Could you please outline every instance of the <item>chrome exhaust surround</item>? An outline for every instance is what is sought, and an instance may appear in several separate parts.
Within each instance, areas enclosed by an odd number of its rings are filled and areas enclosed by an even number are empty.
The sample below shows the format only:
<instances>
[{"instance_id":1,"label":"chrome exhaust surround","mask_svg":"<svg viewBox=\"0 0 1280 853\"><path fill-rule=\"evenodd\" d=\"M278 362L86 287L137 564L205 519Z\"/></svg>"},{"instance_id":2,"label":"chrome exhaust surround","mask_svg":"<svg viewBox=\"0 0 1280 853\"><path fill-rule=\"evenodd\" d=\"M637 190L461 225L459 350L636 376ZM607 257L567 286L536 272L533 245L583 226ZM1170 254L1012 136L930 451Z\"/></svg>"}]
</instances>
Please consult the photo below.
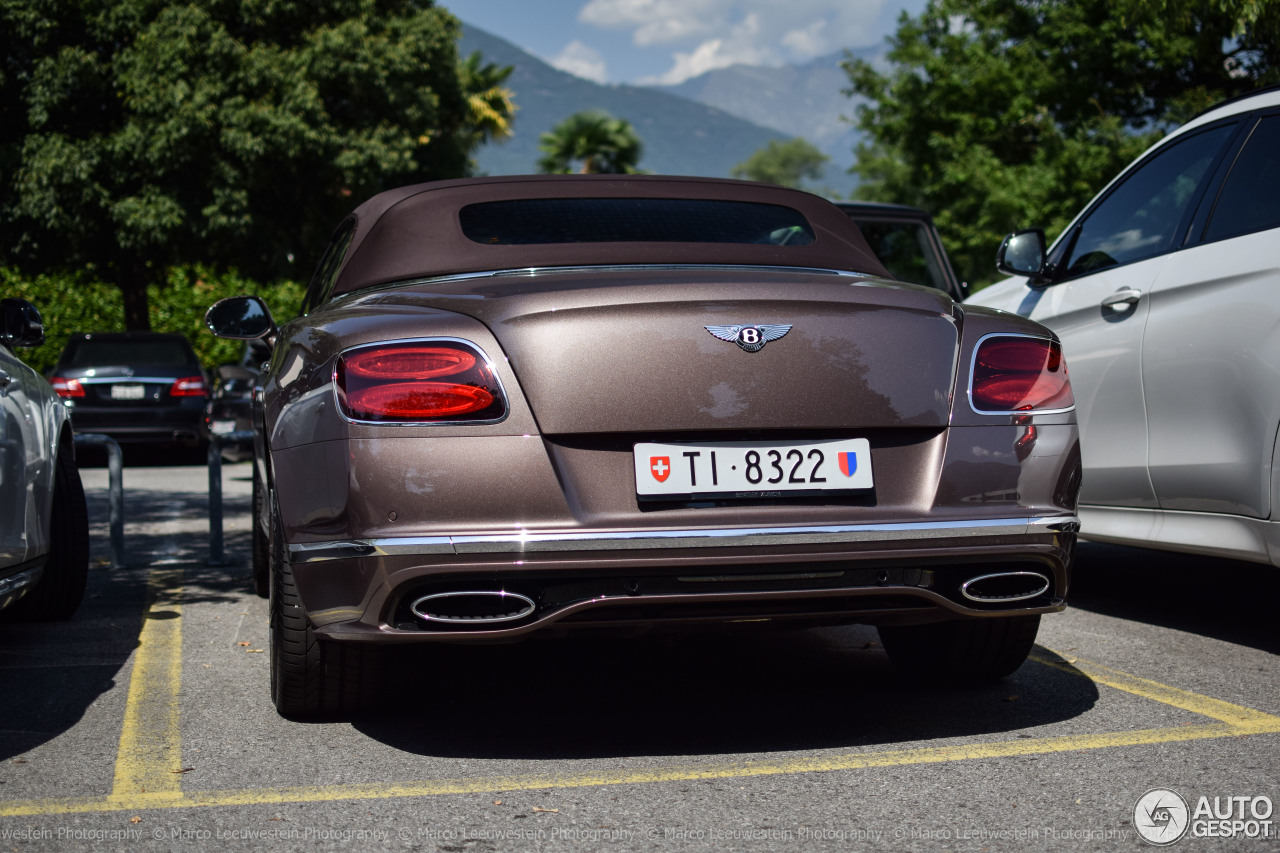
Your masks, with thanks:
<instances>
[{"instance_id":1,"label":"chrome exhaust surround","mask_svg":"<svg viewBox=\"0 0 1280 853\"><path fill-rule=\"evenodd\" d=\"M535 602L526 596L514 592L486 590L472 591L456 591L437 593L421 597L412 603L411 610L418 617L429 622L476 625L509 622L521 619L533 613L536 607Z\"/></svg>"},{"instance_id":2,"label":"chrome exhaust surround","mask_svg":"<svg viewBox=\"0 0 1280 853\"><path fill-rule=\"evenodd\" d=\"M1051 580L1038 572L1024 571L1015 571L987 574L969 579L960 586L960 592L966 599L980 603L1005 603L1022 601L1034 598L1043 594L1050 588Z\"/></svg>"}]
</instances>

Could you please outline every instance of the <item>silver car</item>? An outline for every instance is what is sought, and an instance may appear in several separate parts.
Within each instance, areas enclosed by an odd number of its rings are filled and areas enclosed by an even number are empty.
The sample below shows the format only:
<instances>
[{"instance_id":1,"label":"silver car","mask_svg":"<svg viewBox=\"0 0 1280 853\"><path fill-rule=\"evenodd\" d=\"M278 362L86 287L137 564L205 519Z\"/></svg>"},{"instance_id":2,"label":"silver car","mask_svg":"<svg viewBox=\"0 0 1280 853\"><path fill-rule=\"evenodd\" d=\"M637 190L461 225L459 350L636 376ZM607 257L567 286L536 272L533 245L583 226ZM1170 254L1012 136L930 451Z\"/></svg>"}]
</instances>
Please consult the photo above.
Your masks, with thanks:
<instances>
[{"instance_id":1,"label":"silver car","mask_svg":"<svg viewBox=\"0 0 1280 853\"><path fill-rule=\"evenodd\" d=\"M48 382L16 357L14 349L37 346L44 341L43 323L35 307L21 299L0 299L0 609L7 608L10 616L38 620L67 619L76 611L84 594L88 567L88 527L84 493L75 461L72 431L66 410Z\"/></svg>"},{"instance_id":2,"label":"silver car","mask_svg":"<svg viewBox=\"0 0 1280 853\"><path fill-rule=\"evenodd\" d=\"M1280 92L1275 88L1218 105L1161 140L1112 182L1081 213L1046 253L1042 231L1021 231L1007 237L997 256L1002 271L1020 276L992 285L966 301L1029 316L1054 330L1062 340L1076 398L1084 467L1080 507L1083 537L1103 541L1230 557L1280 565L1280 338Z\"/></svg>"}]
</instances>

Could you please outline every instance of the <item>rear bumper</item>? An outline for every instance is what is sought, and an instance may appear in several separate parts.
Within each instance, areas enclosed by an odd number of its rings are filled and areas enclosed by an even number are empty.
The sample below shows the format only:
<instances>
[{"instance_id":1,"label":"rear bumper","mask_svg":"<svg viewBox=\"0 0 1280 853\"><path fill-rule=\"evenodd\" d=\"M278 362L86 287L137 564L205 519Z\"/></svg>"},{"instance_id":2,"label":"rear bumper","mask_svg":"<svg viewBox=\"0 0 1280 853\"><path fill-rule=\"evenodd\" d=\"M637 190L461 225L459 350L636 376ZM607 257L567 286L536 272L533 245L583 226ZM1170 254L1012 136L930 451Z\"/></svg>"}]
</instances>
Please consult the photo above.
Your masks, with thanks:
<instances>
[{"instance_id":1,"label":"rear bumper","mask_svg":"<svg viewBox=\"0 0 1280 853\"><path fill-rule=\"evenodd\" d=\"M514 639L541 632L605 626L656 627L751 621L791 624L892 624L1054 612L1064 608L1078 523L1074 515L953 521L765 528L683 529L450 536L321 542L290 545L289 554L303 604L320 634L336 640L394 642L475 642ZM535 603L526 617L500 623L443 624L420 619L411 607L425 596L466 591L514 592ZM1024 572L1045 578L1044 592L1015 601L976 601L963 594L963 585L974 578L1002 572Z\"/></svg>"},{"instance_id":2,"label":"rear bumper","mask_svg":"<svg viewBox=\"0 0 1280 853\"><path fill-rule=\"evenodd\" d=\"M169 443L174 442L195 445L204 440L204 400L191 397L191 403L152 409L136 408L75 407L71 409L72 425L78 433L103 433L122 443Z\"/></svg>"}]
</instances>

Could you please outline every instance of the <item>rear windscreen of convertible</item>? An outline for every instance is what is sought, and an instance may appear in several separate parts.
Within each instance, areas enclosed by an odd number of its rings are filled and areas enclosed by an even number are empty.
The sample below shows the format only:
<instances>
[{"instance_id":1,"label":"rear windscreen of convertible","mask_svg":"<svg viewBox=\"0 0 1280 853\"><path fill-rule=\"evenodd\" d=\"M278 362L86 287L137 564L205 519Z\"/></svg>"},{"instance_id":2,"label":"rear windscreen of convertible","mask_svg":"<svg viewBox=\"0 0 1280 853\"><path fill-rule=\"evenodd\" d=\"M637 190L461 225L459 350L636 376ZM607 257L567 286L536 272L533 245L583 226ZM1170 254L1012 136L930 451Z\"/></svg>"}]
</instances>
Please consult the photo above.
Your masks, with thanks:
<instances>
[{"instance_id":1,"label":"rear windscreen of convertible","mask_svg":"<svg viewBox=\"0 0 1280 853\"><path fill-rule=\"evenodd\" d=\"M562 198L514 200L471 204L458 212L463 232L468 239L481 244L510 245L620 242L668 242L778 245L801 246L814 242L814 231L801 213L785 206L745 202L705 200L634 198Z\"/></svg>"}]
</instances>

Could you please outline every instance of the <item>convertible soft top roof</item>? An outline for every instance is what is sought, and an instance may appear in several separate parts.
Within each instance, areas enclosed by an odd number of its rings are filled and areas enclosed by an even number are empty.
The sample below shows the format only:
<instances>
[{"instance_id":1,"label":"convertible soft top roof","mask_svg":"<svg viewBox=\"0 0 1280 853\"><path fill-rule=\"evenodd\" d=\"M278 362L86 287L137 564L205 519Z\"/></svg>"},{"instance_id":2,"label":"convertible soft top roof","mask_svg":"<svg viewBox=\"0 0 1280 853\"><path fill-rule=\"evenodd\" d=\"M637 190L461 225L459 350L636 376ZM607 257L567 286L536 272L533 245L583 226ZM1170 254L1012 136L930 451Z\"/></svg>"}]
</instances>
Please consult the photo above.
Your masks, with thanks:
<instances>
[{"instance_id":1,"label":"convertible soft top roof","mask_svg":"<svg viewBox=\"0 0 1280 853\"><path fill-rule=\"evenodd\" d=\"M385 283L461 273L546 267L619 264L737 264L835 269L888 277L888 273L845 213L826 200L802 191L755 183L708 178L631 175L540 175L480 178L433 182L395 189L378 194L354 210L355 231L332 291L335 295ZM484 243L466 236L459 213L468 206L492 202L555 199L654 199L741 202L790 208L806 219L813 238L803 245L663 241Z\"/></svg>"}]
</instances>

